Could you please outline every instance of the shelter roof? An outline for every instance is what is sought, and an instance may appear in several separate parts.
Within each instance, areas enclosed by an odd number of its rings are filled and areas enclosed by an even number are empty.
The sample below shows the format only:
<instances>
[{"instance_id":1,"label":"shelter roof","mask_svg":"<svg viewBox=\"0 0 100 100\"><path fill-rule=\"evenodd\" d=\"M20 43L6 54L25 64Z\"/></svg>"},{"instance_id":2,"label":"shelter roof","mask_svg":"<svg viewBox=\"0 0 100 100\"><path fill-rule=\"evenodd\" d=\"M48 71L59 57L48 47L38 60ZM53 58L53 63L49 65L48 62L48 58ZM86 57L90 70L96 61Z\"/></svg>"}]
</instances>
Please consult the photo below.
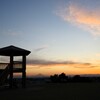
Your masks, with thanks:
<instances>
[{"instance_id":1,"label":"shelter roof","mask_svg":"<svg viewBox=\"0 0 100 100\"><path fill-rule=\"evenodd\" d=\"M6 47L0 48L0 55L7 56L12 56L10 55L14 56L18 56L29 55L31 52L27 50L21 48L11 45Z\"/></svg>"}]
</instances>

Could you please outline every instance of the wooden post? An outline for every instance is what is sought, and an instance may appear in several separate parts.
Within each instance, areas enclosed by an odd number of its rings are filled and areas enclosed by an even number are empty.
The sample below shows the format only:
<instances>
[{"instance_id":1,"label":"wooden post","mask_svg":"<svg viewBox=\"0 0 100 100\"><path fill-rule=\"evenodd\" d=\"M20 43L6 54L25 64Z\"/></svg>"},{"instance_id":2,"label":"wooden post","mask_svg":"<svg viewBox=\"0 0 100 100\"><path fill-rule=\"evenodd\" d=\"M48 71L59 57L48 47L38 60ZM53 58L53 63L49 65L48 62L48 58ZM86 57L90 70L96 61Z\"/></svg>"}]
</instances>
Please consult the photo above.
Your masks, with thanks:
<instances>
[{"instance_id":1,"label":"wooden post","mask_svg":"<svg viewBox=\"0 0 100 100\"><path fill-rule=\"evenodd\" d=\"M10 71L10 75L9 80L10 88L12 88L13 84L13 56L10 56L10 65L9 69Z\"/></svg>"},{"instance_id":2,"label":"wooden post","mask_svg":"<svg viewBox=\"0 0 100 100\"><path fill-rule=\"evenodd\" d=\"M22 88L25 88L26 86L26 56L24 55L22 59Z\"/></svg>"}]
</instances>

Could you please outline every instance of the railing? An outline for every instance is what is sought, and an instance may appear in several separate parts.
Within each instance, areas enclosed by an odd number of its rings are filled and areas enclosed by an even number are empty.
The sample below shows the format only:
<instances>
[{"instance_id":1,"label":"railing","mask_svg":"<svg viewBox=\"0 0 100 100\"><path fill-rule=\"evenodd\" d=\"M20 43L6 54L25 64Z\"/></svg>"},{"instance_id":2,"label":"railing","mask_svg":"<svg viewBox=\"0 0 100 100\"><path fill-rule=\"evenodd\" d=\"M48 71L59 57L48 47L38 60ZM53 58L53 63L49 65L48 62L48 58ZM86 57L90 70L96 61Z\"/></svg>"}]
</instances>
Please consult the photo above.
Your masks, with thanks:
<instances>
[{"instance_id":1,"label":"railing","mask_svg":"<svg viewBox=\"0 0 100 100\"><path fill-rule=\"evenodd\" d=\"M18 61L14 61L13 65L13 69L18 69L16 68L21 69L22 67L22 62ZM0 63L0 69L2 69L2 70L6 68L9 63Z\"/></svg>"},{"instance_id":2,"label":"railing","mask_svg":"<svg viewBox=\"0 0 100 100\"><path fill-rule=\"evenodd\" d=\"M21 70L22 66L22 62L18 61L14 61L13 68L16 68L14 69L18 68L19 69L20 68Z\"/></svg>"}]
</instances>

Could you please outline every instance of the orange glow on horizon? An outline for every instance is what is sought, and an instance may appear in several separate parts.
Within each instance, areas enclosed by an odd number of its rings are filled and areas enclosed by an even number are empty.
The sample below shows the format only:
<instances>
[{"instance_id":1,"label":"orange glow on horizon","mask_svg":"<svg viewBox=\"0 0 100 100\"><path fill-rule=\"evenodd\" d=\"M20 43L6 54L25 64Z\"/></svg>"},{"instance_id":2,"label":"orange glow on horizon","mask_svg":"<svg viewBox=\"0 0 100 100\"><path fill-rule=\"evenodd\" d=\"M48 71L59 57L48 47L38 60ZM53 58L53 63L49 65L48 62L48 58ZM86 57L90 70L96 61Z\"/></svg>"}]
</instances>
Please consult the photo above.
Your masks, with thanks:
<instances>
[{"instance_id":1,"label":"orange glow on horizon","mask_svg":"<svg viewBox=\"0 0 100 100\"><path fill-rule=\"evenodd\" d=\"M71 75L82 74L100 74L100 70L99 66L91 66L87 64L88 65L78 64L66 64L68 65L64 64L58 64L54 65L40 65L42 66L38 65L27 65L27 76L34 76L40 74L42 74L48 76L56 74L59 74L63 72L67 75Z\"/></svg>"}]
</instances>

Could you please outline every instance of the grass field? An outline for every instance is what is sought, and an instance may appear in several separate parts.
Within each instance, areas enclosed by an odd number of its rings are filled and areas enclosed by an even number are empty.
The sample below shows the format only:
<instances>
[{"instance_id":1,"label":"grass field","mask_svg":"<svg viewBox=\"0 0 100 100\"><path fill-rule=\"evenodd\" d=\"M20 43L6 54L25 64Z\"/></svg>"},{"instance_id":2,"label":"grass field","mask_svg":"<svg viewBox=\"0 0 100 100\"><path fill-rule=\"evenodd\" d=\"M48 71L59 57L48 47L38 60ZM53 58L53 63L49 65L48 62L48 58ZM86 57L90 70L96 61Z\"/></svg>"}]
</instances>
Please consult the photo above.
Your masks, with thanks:
<instances>
[{"instance_id":1,"label":"grass field","mask_svg":"<svg viewBox=\"0 0 100 100\"><path fill-rule=\"evenodd\" d=\"M100 83L47 83L43 84L40 84L29 86L28 87L24 89L20 88L16 89L12 89L0 90L0 100L100 100Z\"/></svg>"}]
</instances>

